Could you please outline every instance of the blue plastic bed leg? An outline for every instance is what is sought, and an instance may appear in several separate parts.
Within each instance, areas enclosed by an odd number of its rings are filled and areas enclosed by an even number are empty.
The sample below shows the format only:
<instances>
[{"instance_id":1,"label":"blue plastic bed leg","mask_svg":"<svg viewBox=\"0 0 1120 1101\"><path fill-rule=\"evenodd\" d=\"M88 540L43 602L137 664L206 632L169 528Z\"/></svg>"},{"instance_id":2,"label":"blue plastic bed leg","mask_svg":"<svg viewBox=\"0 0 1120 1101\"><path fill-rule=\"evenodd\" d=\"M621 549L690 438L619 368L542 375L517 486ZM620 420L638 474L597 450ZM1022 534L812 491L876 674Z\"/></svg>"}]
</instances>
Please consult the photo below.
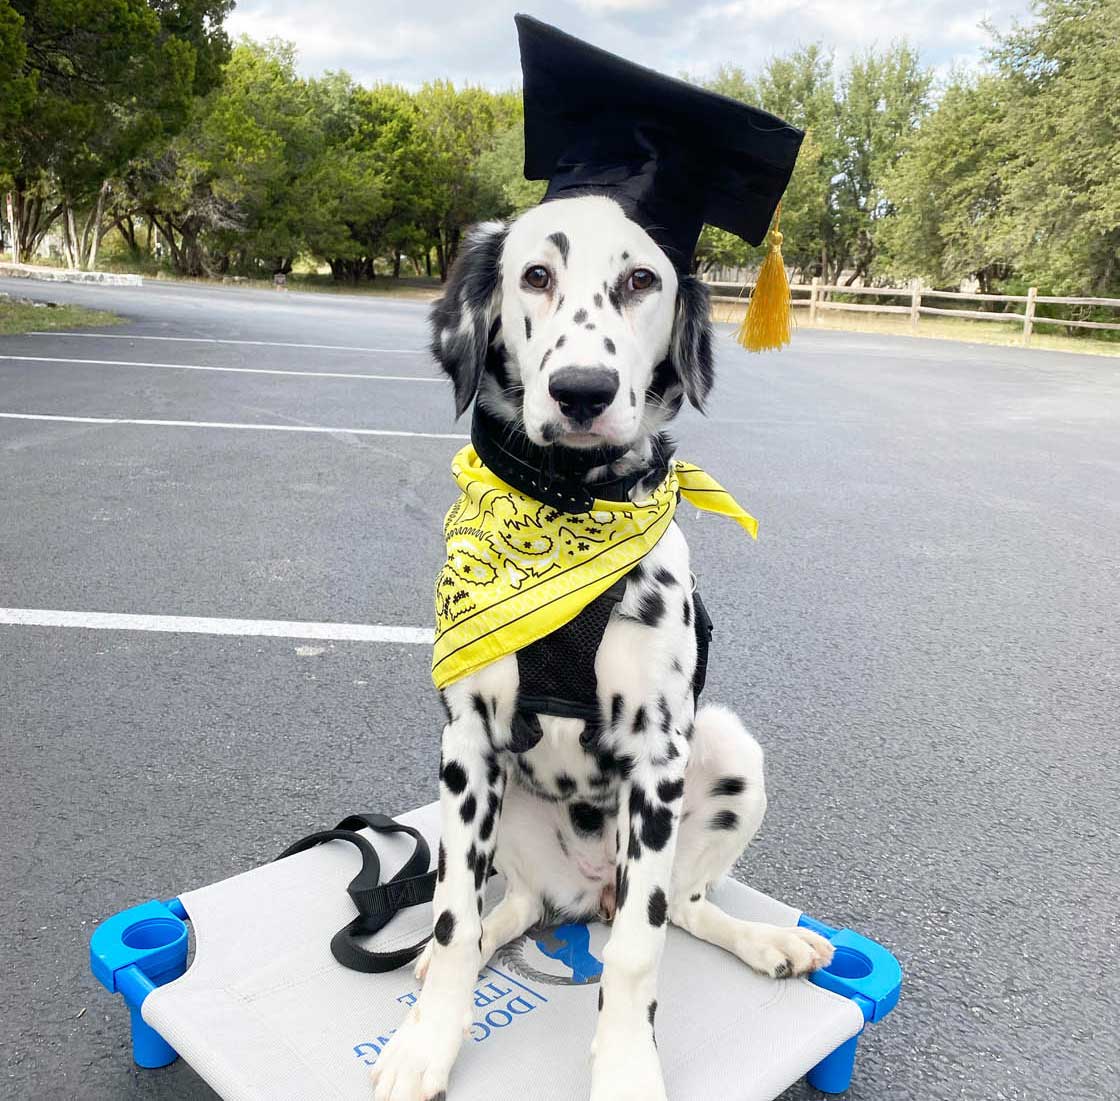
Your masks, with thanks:
<instances>
[{"instance_id":1,"label":"blue plastic bed leg","mask_svg":"<svg viewBox=\"0 0 1120 1101\"><path fill-rule=\"evenodd\" d=\"M185 911L177 899L168 904L153 901L128 909L109 918L96 929L90 943L91 971L108 990L122 995L130 1011L134 1061L142 1067L153 1068L165 1066L175 1061L177 1053L142 1017L141 1008L146 997L157 987L177 979L185 972L188 947L188 930Z\"/></svg>"},{"instance_id":2,"label":"blue plastic bed leg","mask_svg":"<svg viewBox=\"0 0 1120 1101\"><path fill-rule=\"evenodd\" d=\"M861 1032L837 1048L811 1070L806 1077L809 1084L820 1091L828 1093L840 1093L846 1091L850 1086L853 1074L858 1042Z\"/></svg>"},{"instance_id":3,"label":"blue plastic bed leg","mask_svg":"<svg viewBox=\"0 0 1120 1101\"><path fill-rule=\"evenodd\" d=\"M847 929L836 929L803 914L797 924L811 929L830 940L834 946L834 957L829 966L810 975L810 982L855 1001L860 1008L866 1023L881 1021L897 1004L901 992L902 972L897 959L887 949L866 937ZM827 1093L841 1093L849 1088L862 1030L837 1048L814 1067L807 1076L810 1086Z\"/></svg>"}]
</instances>

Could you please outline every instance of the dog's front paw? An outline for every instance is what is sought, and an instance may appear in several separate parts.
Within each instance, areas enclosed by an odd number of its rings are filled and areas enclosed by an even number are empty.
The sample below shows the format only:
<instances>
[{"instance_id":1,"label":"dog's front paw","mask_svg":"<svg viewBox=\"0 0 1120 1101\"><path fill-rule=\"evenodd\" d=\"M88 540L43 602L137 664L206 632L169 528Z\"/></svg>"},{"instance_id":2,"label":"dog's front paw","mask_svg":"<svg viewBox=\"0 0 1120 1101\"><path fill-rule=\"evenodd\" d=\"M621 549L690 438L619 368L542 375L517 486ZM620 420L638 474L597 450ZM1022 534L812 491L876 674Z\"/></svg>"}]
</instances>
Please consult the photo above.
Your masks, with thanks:
<instances>
[{"instance_id":1,"label":"dog's front paw","mask_svg":"<svg viewBox=\"0 0 1120 1101\"><path fill-rule=\"evenodd\" d=\"M447 1081L463 1038L463 1022L453 1013L416 1005L383 1050L371 1072L375 1101L445 1101Z\"/></svg>"},{"instance_id":2,"label":"dog's front paw","mask_svg":"<svg viewBox=\"0 0 1120 1101\"><path fill-rule=\"evenodd\" d=\"M592 1072L591 1101L667 1101L660 1063L649 1028L640 1029L647 1035L622 1036L614 1029L604 1028L601 1020L592 1047Z\"/></svg>"},{"instance_id":3,"label":"dog's front paw","mask_svg":"<svg viewBox=\"0 0 1120 1101\"><path fill-rule=\"evenodd\" d=\"M811 930L801 927L766 927L745 930L739 937L737 953L741 959L754 969L774 978L785 978L803 975L827 966L833 958L834 948L828 940Z\"/></svg>"}]
</instances>

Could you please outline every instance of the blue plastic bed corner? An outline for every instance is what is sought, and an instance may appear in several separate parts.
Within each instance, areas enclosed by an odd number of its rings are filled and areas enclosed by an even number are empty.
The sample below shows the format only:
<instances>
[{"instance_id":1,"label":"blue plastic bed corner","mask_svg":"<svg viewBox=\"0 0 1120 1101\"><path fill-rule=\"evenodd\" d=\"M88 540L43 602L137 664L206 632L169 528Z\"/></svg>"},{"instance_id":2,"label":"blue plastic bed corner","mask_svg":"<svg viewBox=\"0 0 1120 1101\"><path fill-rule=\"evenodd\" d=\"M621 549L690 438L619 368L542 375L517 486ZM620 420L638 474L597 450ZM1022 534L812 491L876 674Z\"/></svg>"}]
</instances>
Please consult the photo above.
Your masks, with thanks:
<instances>
[{"instance_id":1,"label":"blue plastic bed corner","mask_svg":"<svg viewBox=\"0 0 1120 1101\"><path fill-rule=\"evenodd\" d=\"M141 1067L154 1068L165 1066L175 1061L178 1053L141 1016L141 1006L148 994L157 987L177 979L185 972L188 952L188 929L185 910L177 898L168 903L153 900L113 915L98 926L90 941L91 971L110 992L121 994L129 1008L134 1061Z\"/></svg>"},{"instance_id":2,"label":"blue plastic bed corner","mask_svg":"<svg viewBox=\"0 0 1120 1101\"><path fill-rule=\"evenodd\" d=\"M865 1022L879 1022L894 1008L900 997L902 978L901 966L892 953L878 943L848 929L837 929L803 914L797 924L815 931L830 940L836 949L830 966L808 976L814 984L851 999L861 1008ZM850 1087L860 1033L837 1048L811 1070L806 1077L811 1086L825 1093L842 1093Z\"/></svg>"}]
</instances>

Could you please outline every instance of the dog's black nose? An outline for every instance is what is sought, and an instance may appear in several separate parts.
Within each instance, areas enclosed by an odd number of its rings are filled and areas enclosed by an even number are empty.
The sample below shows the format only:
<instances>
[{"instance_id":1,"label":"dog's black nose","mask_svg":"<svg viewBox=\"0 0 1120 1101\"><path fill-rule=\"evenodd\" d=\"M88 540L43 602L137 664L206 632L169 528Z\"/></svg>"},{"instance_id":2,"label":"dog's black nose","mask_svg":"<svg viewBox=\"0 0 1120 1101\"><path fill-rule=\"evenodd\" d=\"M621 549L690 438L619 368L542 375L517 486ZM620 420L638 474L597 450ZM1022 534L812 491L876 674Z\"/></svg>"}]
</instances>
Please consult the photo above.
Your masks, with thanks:
<instances>
[{"instance_id":1,"label":"dog's black nose","mask_svg":"<svg viewBox=\"0 0 1120 1101\"><path fill-rule=\"evenodd\" d=\"M549 393L558 403L563 414L574 422L589 423L609 406L619 389L619 377L617 371L603 367L588 368L569 366L557 370L549 379Z\"/></svg>"}]
</instances>

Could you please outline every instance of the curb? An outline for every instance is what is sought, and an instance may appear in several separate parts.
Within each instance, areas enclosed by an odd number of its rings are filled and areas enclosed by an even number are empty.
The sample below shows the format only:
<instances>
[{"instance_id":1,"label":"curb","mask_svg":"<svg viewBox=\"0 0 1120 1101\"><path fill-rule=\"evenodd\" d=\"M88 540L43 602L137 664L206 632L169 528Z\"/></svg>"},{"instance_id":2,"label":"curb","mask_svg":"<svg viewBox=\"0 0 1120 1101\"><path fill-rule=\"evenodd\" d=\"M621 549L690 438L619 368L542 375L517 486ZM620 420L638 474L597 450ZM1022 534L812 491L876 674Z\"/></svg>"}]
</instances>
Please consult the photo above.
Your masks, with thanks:
<instances>
[{"instance_id":1,"label":"curb","mask_svg":"<svg viewBox=\"0 0 1120 1101\"><path fill-rule=\"evenodd\" d=\"M95 271L85 271L6 263L0 263L0 277L21 278L49 282L60 282L125 286L140 286L143 282L143 277L135 274L126 274Z\"/></svg>"}]
</instances>

